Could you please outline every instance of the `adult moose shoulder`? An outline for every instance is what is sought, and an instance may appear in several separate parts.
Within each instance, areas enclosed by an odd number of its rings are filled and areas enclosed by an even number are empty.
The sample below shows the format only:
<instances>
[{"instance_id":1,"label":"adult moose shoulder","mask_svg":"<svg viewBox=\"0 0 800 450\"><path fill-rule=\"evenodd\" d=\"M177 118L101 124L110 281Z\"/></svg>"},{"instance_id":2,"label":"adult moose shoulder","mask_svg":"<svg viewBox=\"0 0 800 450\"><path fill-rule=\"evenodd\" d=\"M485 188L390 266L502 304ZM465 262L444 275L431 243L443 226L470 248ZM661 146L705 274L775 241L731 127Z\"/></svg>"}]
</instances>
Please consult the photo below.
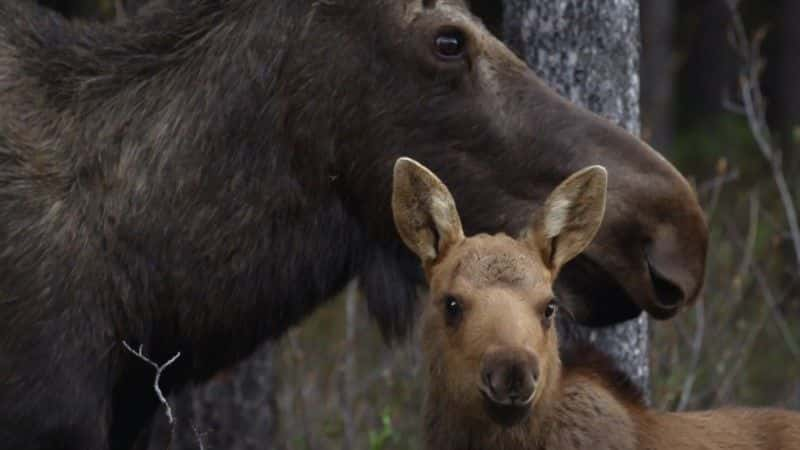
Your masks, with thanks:
<instances>
[{"instance_id":1,"label":"adult moose shoulder","mask_svg":"<svg viewBox=\"0 0 800 450\"><path fill-rule=\"evenodd\" d=\"M355 275L360 276L372 312L388 335L402 332L412 319L415 283L423 280L415 260L396 236L389 207L391 170L396 157L409 154L442 176L459 203L466 232L517 231L555 184L580 167L603 163L610 175L607 218L594 244L562 272L559 294L584 324L619 322L644 310L664 319L695 298L702 284L707 235L702 213L687 183L670 164L634 137L558 97L471 16L462 0L200 0L153 11L121 26L75 24L20 1L0 3L0 449L128 449L155 409L151 369L123 349L123 340L160 362L183 352L161 381L166 390L203 378L249 354L263 340L280 335Z\"/></svg>"}]
</instances>

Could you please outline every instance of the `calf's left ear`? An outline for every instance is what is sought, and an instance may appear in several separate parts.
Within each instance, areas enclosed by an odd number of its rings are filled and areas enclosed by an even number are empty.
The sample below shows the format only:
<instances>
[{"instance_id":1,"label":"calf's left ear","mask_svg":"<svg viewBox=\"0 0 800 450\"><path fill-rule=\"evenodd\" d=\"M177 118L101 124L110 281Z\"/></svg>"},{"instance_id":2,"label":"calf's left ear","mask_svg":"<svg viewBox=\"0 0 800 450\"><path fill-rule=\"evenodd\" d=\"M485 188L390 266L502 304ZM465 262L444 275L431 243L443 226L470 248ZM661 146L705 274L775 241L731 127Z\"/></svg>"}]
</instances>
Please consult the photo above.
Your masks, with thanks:
<instances>
[{"instance_id":1,"label":"calf's left ear","mask_svg":"<svg viewBox=\"0 0 800 450\"><path fill-rule=\"evenodd\" d=\"M553 191L540 209L536 211L530 224L523 232L521 238L528 245L540 253L545 265L556 275L563 265L583 251L592 241L602 222L605 211L607 182L607 170L601 166L590 166L575 173L564 181Z\"/></svg>"},{"instance_id":2,"label":"calf's left ear","mask_svg":"<svg viewBox=\"0 0 800 450\"><path fill-rule=\"evenodd\" d=\"M409 158L401 158L396 161L394 168L392 200L392 208L395 224L400 236L409 249L419 257L427 271L434 262L451 247L465 238L460 219L452 196L446 186L428 169L419 163Z\"/></svg>"}]
</instances>

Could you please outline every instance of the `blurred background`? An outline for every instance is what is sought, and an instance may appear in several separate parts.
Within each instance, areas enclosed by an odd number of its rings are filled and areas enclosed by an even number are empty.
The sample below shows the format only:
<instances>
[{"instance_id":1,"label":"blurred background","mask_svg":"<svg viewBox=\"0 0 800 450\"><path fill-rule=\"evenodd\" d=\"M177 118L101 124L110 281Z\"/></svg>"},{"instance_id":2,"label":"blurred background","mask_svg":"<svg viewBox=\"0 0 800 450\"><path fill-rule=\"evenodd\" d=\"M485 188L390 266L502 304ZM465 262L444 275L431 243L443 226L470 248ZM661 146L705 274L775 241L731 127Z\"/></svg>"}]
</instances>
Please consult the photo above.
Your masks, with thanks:
<instances>
[{"instance_id":1,"label":"blurred background","mask_svg":"<svg viewBox=\"0 0 800 450\"><path fill-rule=\"evenodd\" d=\"M711 243L705 292L699 303L670 322L651 322L651 400L655 407L672 410L705 408L734 403L749 405L777 405L800 410L800 236L790 225L800 188L800 0L742 0L738 17L732 14L728 0L640 0L642 37L641 90L642 134L695 184L710 223ZM359 299L354 285L274 346L278 385L279 432L288 449L401 449L419 448L419 412L421 407L420 358L413 343L387 348ZM39 1L69 16L100 20L124 20L134 7L119 0L43 0Z\"/></svg>"}]
</instances>

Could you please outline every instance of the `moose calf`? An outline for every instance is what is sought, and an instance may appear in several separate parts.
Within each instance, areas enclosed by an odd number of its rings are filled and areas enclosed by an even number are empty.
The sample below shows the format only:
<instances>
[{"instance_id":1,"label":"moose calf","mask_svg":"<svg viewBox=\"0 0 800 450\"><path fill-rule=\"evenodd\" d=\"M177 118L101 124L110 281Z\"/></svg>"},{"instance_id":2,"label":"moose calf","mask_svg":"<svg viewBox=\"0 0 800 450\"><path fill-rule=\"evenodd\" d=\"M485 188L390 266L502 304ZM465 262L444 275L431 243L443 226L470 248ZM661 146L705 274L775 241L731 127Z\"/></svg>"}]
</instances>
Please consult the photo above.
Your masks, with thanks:
<instances>
[{"instance_id":1,"label":"moose calf","mask_svg":"<svg viewBox=\"0 0 800 450\"><path fill-rule=\"evenodd\" d=\"M582 349L572 361L560 361L554 320L560 306L551 289L560 269L590 243L604 218L607 170L595 165L574 174L555 189L517 240L503 234L465 237L454 201L446 186L429 170L409 158L401 158L395 164L392 208L397 229L407 246L420 258L430 287L430 299L423 305L422 332L429 373L429 386L426 401L426 448L431 450L622 449L800 449L800 414L769 409L732 409L687 413L663 413L647 409L634 385L598 350Z\"/></svg>"}]
</instances>

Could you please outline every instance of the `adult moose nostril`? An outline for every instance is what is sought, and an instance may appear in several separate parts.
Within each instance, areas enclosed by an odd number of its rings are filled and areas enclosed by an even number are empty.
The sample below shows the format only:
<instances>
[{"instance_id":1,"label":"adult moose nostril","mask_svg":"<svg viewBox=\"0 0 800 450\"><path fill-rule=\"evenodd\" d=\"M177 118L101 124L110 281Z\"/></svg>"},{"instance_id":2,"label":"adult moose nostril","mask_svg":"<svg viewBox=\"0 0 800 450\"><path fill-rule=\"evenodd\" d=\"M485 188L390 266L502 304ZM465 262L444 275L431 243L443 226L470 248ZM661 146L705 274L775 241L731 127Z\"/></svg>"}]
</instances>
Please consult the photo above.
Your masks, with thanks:
<instances>
[{"instance_id":1,"label":"adult moose nostril","mask_svg":"<svg viewBox=\"0 0 800 450\"><path fill-rule=\"evenodd\" d=\"M647 257L647 264L653 288L656 296L656 300L661 308L672 310L682 306L686 300L686 296L682 288L675 282L659 271L657 267Z\"/></svg>"},{"instance_id":2,"label":"adult moose nostril","mask_svg":"<svg viewBox=\"0 0 800 450\"><path fill-rule=\"evenodd\" d=\"M692 245L691 240L673 227L661 226L656 229L650 238L643 246L643 257L646 267L644 275L648 276L652 290L652 300L642 306L657 319L665 319L671 317L682 307L690 303L696 299L702 286L704 275L705 246ZM695 234L704 234L704 230L698 229Z\"/></svg>"}]
</instances>

